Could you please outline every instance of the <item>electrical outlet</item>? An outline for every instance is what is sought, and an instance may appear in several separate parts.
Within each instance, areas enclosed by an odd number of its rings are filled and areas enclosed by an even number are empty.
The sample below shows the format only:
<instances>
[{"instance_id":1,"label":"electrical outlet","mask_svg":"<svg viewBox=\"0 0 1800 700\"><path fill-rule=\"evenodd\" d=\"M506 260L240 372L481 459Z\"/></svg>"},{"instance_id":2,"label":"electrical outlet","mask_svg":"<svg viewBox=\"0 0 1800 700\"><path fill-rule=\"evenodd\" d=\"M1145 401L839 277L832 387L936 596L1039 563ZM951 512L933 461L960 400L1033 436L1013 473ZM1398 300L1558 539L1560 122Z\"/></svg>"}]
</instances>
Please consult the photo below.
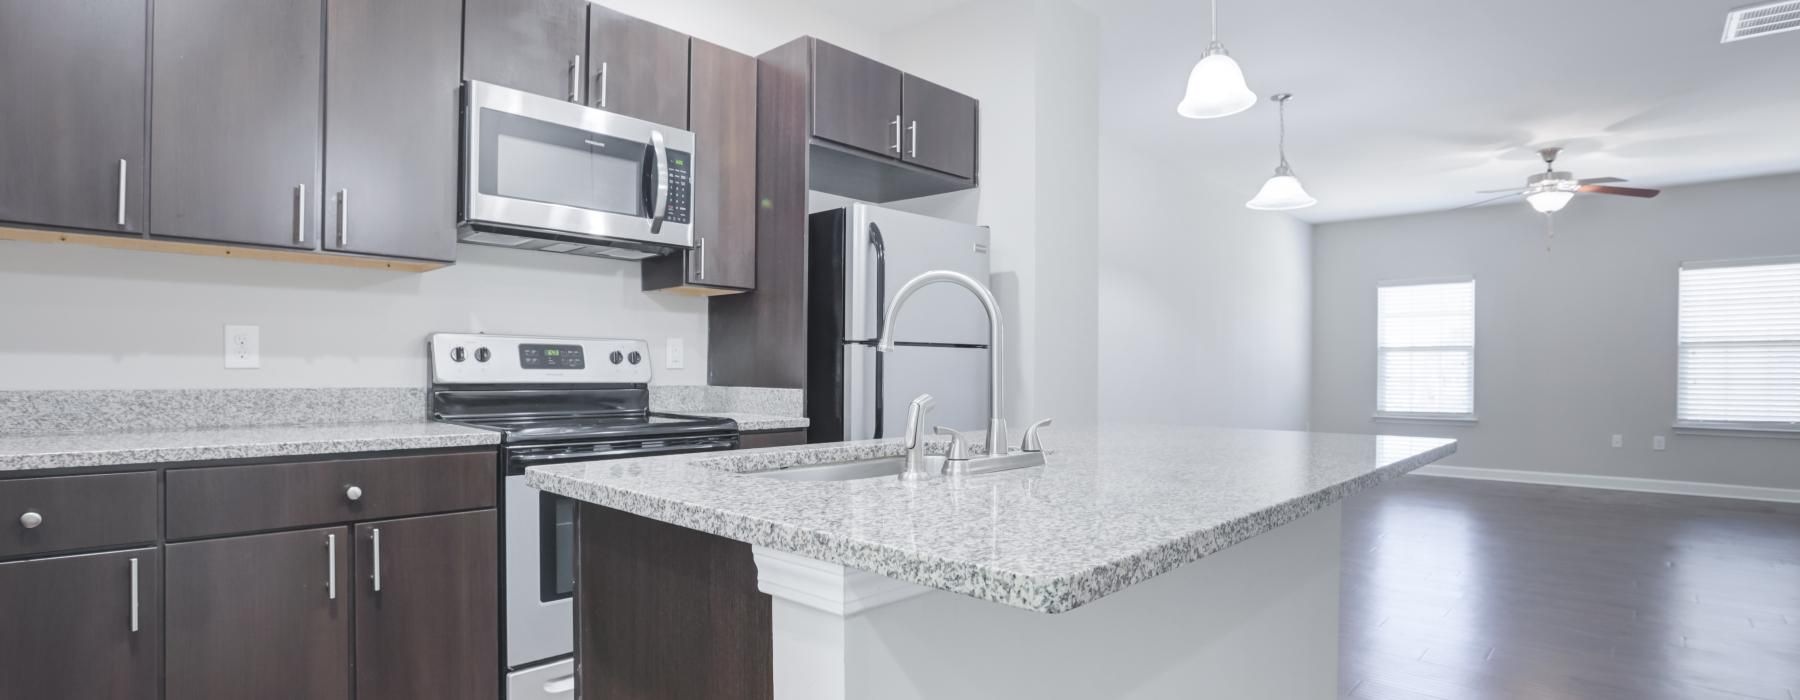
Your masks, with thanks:
<instances>
[{"instance_id":1,"label":"electrical outlet","mask_svg":"<svg viewBox=\"0 0 1800 700\"><path fill-rule=\"evenodd\" d=\"M224 329L224 367L228 369L251 369L260 368L260 352L259 327L246 325L227 325Z\"/></svg>"},{"instance_id":2,"label":"electrical outlet","mask_svg":"<svg viewBox=\"0 0 1800 700\"><path fill-rule=\"evenodd\" d=\"M1611 437L1611 446L1614 448L1623 448L1623 436L1620 434L1613 434Z\"/></svg>"},{"instance_id":3,"label":"electrical outlet","mask_svg":"<svg viewBox=\"0 0 1800 700\"><path fill-rule=\"evenodd\" d=\"M1652 442L1652 449L1659 451L1665 450L1666 446L1666 440L1664 435L1654 435Z\"/></svg>"},{"instance_id":4,"label":"electrical outlet","mask_svg":"<svg viewBox=\"0 0 1800 700\"><path fill-rule=\"evenodd\" d=\"M666 340L665 363L665 369L683 369L685 365L685 351L683 338L671 337Z\"/></svg>"}]
</instances>

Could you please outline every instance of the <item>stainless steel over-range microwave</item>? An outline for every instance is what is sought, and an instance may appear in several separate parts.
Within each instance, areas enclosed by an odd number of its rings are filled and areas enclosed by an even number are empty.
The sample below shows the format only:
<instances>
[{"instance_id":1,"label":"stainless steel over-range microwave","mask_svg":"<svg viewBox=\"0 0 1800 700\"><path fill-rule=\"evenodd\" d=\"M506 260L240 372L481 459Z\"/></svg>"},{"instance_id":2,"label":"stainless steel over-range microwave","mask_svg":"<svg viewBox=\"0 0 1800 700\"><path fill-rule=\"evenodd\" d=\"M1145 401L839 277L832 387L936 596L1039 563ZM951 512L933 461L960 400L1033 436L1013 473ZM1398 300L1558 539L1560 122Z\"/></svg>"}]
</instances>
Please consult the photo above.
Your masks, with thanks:
<instances>
[{"instance_id":1,"label":"stainless steel over-range microwave","mask_svg":"<svg viewBox=\"0 0 1800 700\"><path fill-rule=\"evenodd\" d=\"M471 80L464 85L459 238L465 242L535 250L640 260L692 247L692 203L695 141L693 133L543 96Z\"/></svg>"}]
</instances>

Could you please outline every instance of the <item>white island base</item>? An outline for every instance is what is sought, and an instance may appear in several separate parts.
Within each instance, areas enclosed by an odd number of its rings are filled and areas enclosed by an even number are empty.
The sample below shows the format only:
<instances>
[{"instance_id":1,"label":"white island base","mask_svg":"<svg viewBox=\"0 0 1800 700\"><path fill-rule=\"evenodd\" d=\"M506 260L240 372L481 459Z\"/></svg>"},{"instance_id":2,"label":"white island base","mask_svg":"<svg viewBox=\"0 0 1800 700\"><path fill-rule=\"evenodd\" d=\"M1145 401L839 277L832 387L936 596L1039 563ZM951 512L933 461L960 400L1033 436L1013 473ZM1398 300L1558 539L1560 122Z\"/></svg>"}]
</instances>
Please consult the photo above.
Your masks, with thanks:
<instances>
[{"instance_id":1,"label":"white island base","mask_svg":"<svg viewBox=\"0 0 1800 700\"><path fill-rule=\"evenodd\" d=\"M1341 509L1335 505L1071 611L1053 615L987 602L766 548L753 548L759 588L772 596L774 698L781 700L1004 698L1182 698L1325 700L1337 696Z\"/></svg>"}]
</instances>

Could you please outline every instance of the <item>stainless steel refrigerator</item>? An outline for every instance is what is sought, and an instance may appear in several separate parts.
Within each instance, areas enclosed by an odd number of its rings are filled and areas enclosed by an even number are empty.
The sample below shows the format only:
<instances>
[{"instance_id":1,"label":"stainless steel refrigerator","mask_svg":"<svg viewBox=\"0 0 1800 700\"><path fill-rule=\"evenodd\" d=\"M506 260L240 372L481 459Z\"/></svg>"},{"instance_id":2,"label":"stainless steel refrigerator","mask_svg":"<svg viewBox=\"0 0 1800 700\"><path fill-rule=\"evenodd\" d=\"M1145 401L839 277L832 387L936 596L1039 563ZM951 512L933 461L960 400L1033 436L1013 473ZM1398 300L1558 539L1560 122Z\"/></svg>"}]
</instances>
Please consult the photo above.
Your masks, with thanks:
<instances>
[{"instance_id":1,"label":"stainless steel refrigerator","mask_svg":"<svg viewBox=\"0 0 1800 700\"><path fill-rule=\"evenodd\" d=\"M921 289L907 302L895 324L896 351L878 354L875 347L888 303L899 288L918 274L939 268L961 272L986 285L989 277L988 229L864 204L812 214L809 220L808 378L807 401L813 443L902 436L908 404L918 395L929 392L937 402L926 423L964 430L985 430L989 398L988 323L979 301L963 287L939 284Z\"/></svg>"}]
</instances>

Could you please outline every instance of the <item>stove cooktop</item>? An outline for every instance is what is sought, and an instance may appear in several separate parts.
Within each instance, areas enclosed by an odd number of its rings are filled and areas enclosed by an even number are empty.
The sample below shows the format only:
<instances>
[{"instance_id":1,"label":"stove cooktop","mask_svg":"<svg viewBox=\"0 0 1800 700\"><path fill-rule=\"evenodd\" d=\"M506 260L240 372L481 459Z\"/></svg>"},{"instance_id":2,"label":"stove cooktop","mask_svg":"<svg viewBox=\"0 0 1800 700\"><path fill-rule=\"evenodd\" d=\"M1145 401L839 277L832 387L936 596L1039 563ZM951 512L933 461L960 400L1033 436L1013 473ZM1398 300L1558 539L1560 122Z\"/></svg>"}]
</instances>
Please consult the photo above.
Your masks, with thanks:
<instances>
[{"instance_id":1,"label":"stove cooktop","mask_svg":"<svg viewBox=\"0 0 1800 700\"><path fill-rule=\"evenodd\" d=\"M530 444L578 441L669 438L728 434L735 435L738 431L736 422L731 419L656 413L623 415L513 418L464 418L452 421L461 424L504 432L504 441L511 444Z\"/></svg>"}]
</instances>

